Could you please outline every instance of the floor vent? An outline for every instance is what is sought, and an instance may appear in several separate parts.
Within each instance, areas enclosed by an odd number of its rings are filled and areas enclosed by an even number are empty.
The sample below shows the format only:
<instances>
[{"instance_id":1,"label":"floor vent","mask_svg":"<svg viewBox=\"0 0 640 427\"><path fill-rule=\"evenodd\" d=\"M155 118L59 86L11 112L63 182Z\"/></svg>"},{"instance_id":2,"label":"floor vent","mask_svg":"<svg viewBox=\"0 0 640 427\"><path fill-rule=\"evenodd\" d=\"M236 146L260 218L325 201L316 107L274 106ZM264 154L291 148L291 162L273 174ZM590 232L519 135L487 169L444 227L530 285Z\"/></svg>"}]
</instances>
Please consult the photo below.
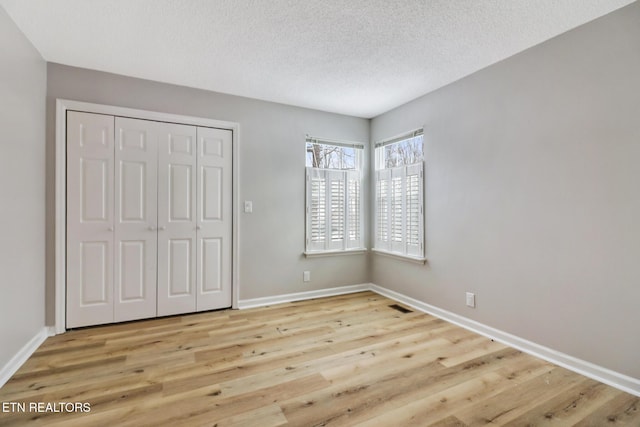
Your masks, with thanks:
<instances>
[{"instance_id":1,"label":"floor vent","mask_svg":"<svg viewBox=\"0 0 640 427\"><path fill-rule=\"evenodd\" d=\"M389 307L396 310L401 312L402 313L410 313L413 311L397 304L391 304L393 305L389 305Z\"/></svg>"}]
</instances>

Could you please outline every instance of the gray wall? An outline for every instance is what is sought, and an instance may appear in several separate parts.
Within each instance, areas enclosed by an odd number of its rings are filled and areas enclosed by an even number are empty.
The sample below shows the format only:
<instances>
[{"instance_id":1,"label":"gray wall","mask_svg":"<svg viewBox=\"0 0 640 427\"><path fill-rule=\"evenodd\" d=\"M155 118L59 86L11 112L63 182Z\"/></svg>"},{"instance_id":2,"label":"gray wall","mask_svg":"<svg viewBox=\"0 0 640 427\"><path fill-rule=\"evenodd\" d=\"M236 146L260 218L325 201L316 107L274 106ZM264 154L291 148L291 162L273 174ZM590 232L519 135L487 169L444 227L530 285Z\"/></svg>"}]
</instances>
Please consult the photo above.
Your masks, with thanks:
<instances>
[{"instance_id":1,"label":"gray wall","mask_svg":"<svg viewBox=\"0 0 640 427\"><path fill-rule=\"evenodd\" d=\"M640 379L640 339L636 329L640 322L640 273L639 267L640 248L640 4L635 3L371 120L372 141L378 140L424 125L426 149L426 267L377 256L372 261L372 282L524 338ZM465 308L465 290L477 293L477 309Z\"/></svg>"},{"instance_id":2,"label":"gray wall","mask_svg":"<svg viewBox=\"0 0 640 427\"><path fill-rule=\"evenodd\" d=\"M45 62L0 6L0 271L0 367L4 367L8 361L44 327L45 271L44 255L45 247L45 121L46 69Z\"/></svg>"},{"instance_id":3,"label":"gray wall","mask_svg":"<svg viewBox=\"0 0 640 427\"><path fill-rule=\"evenodd\" d=\"M240 126L240 200L253 200L253 214L240 213L239 227L240 261L239 267L240 299L247 299L368 282L368 260L366 255L355 255L308 259L304 258L305 158L305 134L343 140L369 142L369 120L361 119L166 84L48 63L47 133L49 176L47 211L50 219L49 230L53 230L53 186L55 99L60 98L238 122ZM52 323L54 310L53 287L53 268L49 268L47 318ZM303 270L310 270L312 279L310 283L302 283ZM47 259L51 263L53 253L50 249Z\"/></svg>"}]
</instances>

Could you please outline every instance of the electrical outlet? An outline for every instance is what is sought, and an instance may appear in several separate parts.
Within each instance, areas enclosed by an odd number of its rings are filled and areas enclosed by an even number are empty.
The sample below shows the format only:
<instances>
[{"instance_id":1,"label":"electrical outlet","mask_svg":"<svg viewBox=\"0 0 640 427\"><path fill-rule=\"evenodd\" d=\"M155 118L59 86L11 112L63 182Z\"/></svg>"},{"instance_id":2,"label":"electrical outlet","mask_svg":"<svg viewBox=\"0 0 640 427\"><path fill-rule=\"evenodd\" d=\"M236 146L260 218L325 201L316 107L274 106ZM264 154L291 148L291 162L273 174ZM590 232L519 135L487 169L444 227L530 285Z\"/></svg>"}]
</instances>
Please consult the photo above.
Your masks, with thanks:
<instances>
[{"instance_id":1,"label":"electrical outlet","mask_svg":"<svg viewBox=\"0 0 640 427\"><path fill-rule=\"evenodd\" d=\"M310 282L311 278L311 274L310 271L304 271L303 274L303 281L306 282Z\"/></svg>"},{"instance_id":2,"label":"electrical outlet","mask_svg":"<svg viewBox=\"0 0 640 427\"><path fill-rule=\"evenodd\" d=\"M467 292L466 295L466 304L468 307L475 308L476 304L475 299L475 294L470 292Z\"/></svg>"}]
</instances>

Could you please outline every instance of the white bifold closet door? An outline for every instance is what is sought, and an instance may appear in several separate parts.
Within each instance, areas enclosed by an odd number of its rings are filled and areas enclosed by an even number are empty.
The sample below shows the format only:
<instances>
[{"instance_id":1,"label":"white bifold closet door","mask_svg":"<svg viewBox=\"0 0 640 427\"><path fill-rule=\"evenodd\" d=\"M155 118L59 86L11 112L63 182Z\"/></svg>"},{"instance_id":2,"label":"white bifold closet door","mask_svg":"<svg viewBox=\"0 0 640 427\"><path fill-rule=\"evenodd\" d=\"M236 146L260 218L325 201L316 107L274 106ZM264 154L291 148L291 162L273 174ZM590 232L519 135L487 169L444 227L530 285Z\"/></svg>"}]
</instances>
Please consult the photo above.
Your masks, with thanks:
<instances>
[{"instance_id":1,"label":"white bifold closet door","mask_svg":"<svg viewBox=\"0 0 640 427\"><path fill-rule=\"evenodd\" d=\"M159 132L159 174L158 211L158 315L168 315L196 311L196 306L196 144L196 127L173 124L157 123Z\"/></svg>"},{"instance_id":2,"label":"white bifold closet door","mask_svg":"<svg viewBox=\"0 0 640 427\"><path fill-rule=\"evenodd\" d=\"M114 307L114 322L125 321L156 316L157 233L156 229L157 215L157 157L158 136L153 122L115 117L115 208Z\"/></svg>"},{"instance_id":3,"label":"white bifold closet door","mask_svg":"<svg viewBox=\"0 0 640 427\"><path fill-rule=\"evenodd\" d=\"M112 322L114 318L113 289L114 249L114 117L110 116L74 112L67 115L67 327L74 327Z\"/></svg>"},{"instance_id":4,"label":"white bifold closet door","mask_svg":"<svg viewBox=\"0 0 640 427\"><path fill-rule=\"evenodd\" d=\"M160 124L159 151L158 232L158 316L228 307L231 305L231 190L231 156L232 132L227 130L170 124Z\"/></svg>"},{"instance_id":5,"label":"white bifold closet door","mask_svg":"<svg viewBox=\"0 0 640 427\"><path fill-rule=\"evenodd\" d=\"M232 131L225 130L69 111L67 123L67 327L77 327L222 308L231 306L232 172Z\"/></svg>"},{"instance_id":6,"label":"white bifold closet door","mask_svg":"<svg viewBox=\"0 0 640 427\"><path fill-rule=\"evenodd\" d=\"M228 130L197 127L198 145L198 177L197 250L198 254L197 269L197 311L209 310L221 307L231 307L232 235L232 132Z\"/></svg>"}]
</instances>

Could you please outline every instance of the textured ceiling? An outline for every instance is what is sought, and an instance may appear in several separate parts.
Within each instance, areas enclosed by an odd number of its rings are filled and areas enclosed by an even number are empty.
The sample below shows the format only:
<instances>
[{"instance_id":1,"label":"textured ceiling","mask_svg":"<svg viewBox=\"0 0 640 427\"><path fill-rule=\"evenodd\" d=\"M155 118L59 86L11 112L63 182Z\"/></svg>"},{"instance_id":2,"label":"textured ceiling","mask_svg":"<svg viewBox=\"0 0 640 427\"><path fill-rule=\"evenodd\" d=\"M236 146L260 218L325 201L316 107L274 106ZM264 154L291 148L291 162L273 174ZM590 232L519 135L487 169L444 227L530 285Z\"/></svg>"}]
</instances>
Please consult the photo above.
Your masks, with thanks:
<instances>
[{"instance_id":1,"label":"textured ceiling","mask_svg":"<svg viewBox=\"0 0 640 427\"><path fill-rule=\"evenodd\" d=\"M377 115L566 31L632 2L628 0L0 0L1 4L47 61L255 98L368 118Z\"/></svg>"}]
</instances>

